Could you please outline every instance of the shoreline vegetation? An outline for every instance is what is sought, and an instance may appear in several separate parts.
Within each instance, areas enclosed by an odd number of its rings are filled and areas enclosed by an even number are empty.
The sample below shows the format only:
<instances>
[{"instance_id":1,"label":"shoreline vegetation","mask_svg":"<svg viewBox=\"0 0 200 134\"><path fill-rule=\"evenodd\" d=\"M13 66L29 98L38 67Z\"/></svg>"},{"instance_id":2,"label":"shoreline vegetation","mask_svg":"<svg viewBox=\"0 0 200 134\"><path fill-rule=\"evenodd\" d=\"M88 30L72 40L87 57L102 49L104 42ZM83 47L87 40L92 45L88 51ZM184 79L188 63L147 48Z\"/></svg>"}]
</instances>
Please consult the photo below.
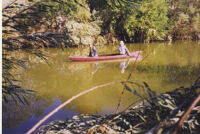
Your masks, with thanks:
<instances>
[{"instance_id":1,"label":"shoreline vegetation","mask_svg":"<svg viewBox=\"0 0 200 134\"><path fill-rule=\"evenodd\" d=\"M74 116L70 119L63 121L54 121L46 125L40 127L35 133L41 134L66 133L66 134L79 133L91 134L96 133L111 133L115 134L120 133L171 133L175 134L178 133L196 133L200 132L200 84L200 77L189 87L181 87L169 92L158 94L152 91L146 83L140 85L146 93L148 97L144 98L139 95L136 90L132 89L125 84L124 83L125 89L138 96L141 97L141 100L133 104L118 114L114 114L102 116L98 115L85 115L83 114Z\"/></svg>"},{"instance_id":2,"label":"shoreline vegetation","mask_svg":"<svg viewBox=\"0 0 200 134\"><path fill-rule=\"evenodd\" d=\"M4 4L2 11L3 16L2 20L3 46L6 48L30 48L53 47L68 47L86 45L91 43L95 45L116 44L121 40L125 41L127 43L141 42L148 43L154 41L193 40L200 40L200 10L198 7L200 6L198 1L177 1L171 0L167 1L163 0L152 0L154 1L145 0L132 2L128 0L123 1L91 0L76 1L74 0L47 1L31 2L26 1L22 2L16 0L9 3Z\"/></svg>"},{"instance_id":3,"label":"shoreline vegetation","mask_svg":"<svg viewBox=\"0 0 200 134\"><path fill-rule=\"evenodd\" d=\"M86 46L90 43L97 45L105 45L110 44L117 45L121 39L127 43L134 43L138 42L149 43L155 41L194 40L200 40L200 4L199 0L192 1L160 0L135 0L137 1L121 0L60 0L28 1L10 0L8 3L3 0L2 17L2 74L2 102L7 103L10 101L17 101L24 104L26 103L26 97L33 94L34 91L23 89L15 83L18 82L10 71L19 67L25 68L24 64L28 61L22 59L18 59L8 55L8 52L12 52L20 49L25 52L36 56L47 62L47 55L40 51L39 48L60 47L58 48ZM38 133L77 133L81 132L88 133L95 133L99 132L104 133L132 132L133 133L169 132L189 132L187 133L199 132L200 117L199 116L199 98L200 78L198 78L191 87L186 88L182 87L170 92L158 95L151 90L148 85L144 83L140 86L146 91L149 98L142 98L144 101L138 105L118 114L105 116L89 115L84 115L76 116L71 119L64 121L53 122L46 126L40 128ZM125 84L123 88L139 96L136 91ZM189 118L185 119L188 114Z\"/></svg>"}]
</instances>

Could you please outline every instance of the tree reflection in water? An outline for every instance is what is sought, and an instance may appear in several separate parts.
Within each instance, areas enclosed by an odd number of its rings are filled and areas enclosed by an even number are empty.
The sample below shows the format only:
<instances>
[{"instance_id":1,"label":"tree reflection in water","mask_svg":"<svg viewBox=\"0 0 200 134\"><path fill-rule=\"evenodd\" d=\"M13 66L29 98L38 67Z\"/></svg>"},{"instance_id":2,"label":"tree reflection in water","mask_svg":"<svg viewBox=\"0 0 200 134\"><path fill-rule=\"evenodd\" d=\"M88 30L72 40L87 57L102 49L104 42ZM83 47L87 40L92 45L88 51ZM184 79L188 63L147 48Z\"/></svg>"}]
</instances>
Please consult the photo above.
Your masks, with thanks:
<instances>
[{"instance_id":1,"label":"tree reflection in water","mask_svg":"<svg viewBox=\"0 0 200 134\"><path fill-rule=\"evenodd\" d=\"M8 103L3 102L2 105L2 112L3 128L10 129L14 128L18 126L24 122L24 121L30 119L34 114L36 117L40 117L42 114L43 116L44 110L47 106L48 108L50 102L39 97L33 96L29 96L28 100L27 98L28 104L16 103L15 101L11 100L10 99Z\"/></svg>"}]
</instances>

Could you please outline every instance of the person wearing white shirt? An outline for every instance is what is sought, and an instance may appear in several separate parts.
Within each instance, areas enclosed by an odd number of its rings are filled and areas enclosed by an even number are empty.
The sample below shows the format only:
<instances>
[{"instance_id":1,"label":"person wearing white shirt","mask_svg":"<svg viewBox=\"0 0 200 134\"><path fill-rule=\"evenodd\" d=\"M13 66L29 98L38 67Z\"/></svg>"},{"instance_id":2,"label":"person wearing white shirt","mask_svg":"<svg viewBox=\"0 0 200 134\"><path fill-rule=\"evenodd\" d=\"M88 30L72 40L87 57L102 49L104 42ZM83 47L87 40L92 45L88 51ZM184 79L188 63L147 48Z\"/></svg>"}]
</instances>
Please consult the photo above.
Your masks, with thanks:
<instances>
[{"instance_id":1,"label":"person wearing white shirt","mask_svg":"<svg viewBox=\"0 0 200 134\"><path fill-rule=\"evenodd\" d=\"M120 41L120 44L118 49L120 54L122 55L126 54L130 56L130 53L126 46L125 46L123 41Z\"/></svg>"}]
</instances>

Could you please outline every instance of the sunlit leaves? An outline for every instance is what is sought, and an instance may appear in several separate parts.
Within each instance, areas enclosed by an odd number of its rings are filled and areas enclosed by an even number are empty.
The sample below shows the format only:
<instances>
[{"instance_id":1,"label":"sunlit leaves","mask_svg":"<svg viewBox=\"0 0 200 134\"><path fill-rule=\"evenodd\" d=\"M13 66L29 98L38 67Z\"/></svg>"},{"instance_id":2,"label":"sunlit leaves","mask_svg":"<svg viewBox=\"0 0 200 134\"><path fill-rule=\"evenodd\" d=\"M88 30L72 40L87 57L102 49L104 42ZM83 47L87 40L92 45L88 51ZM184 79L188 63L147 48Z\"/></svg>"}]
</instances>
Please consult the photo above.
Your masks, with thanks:
<instances>
[{"instance_id":1,"label":"sunlit leaves","mask_svg":"<svg viewBox=\"0 0 200 134\"><path fill-rule=\"evenodd\" d=\"M184 22L188 22L189 20L189 16L187 14L181 13L180 15L180 19Z\"/></svg>"},{"instance_id":2,"label":"sunlit leaves","mask_svg":"<svg viewBox=\"0 0 200 134\"><path fill-rule=\"evenodd\" d=\"M199 39L199 29L200 29L198 25L199 25L199 19L197 22L197 19L199 15L200 9L199 10L200 3L198 0L190 1L192 0L184 1L179 1L171 0L170 6L174 8L170 8L169 13L170 22L172 26L172 27L168 28L170 29L170 33L173 34L175 39Z\"/></svg>"},{"instance_id":3,"label":"sunlit leaves","mask_svg":"<svg viewBox=\"0 0 200 134\"><path fill-rule=\"evenodd\" d=\"M104 8L102 7L100 11L99 9L100 15L100 16L103 15L102 9L106 11L106 12L111 15L107 16L102 16L103 22L104 22L102 26L107 26L107 31L111 32L119 36L124 40L128 42L133 41L138 42L136 41L141 41L148 40L146 41L155 40L163 40L167 33L167 29L168 17L167 19L168 4L163 0L155 0L151 1L147 0L132 0L134 1L128 0L111 0L106 2ZM151 31L152 28L155 32L151 33L152 29ZM104 27L103 28L104 31Z\"/></svg>"}]
</instances>

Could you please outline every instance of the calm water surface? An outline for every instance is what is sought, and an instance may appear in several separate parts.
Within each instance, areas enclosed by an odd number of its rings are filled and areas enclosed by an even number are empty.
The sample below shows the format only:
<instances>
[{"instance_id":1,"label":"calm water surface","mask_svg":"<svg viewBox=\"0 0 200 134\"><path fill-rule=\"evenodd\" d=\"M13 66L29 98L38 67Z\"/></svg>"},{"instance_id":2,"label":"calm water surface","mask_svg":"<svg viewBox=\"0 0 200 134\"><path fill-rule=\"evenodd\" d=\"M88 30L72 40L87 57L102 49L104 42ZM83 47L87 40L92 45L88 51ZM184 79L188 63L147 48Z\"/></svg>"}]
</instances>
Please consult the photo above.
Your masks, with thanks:
<instances>
[{"instance_id":1,"label":"calm water surface","mask_svg":"<svg viewBox=\"0 0 200 134\"><path fill-rule=\"evenodd\" d=\"M68 56L75 55L87 55L89 48L71 48L62 50L60 49L48 49L42 50L49 56L48 60L48 64L36 57L20 52L11 53L11 55L20 58L27 58L32 62L27 64L26 63L27 70L21 69L12 73L22 82L21 87L35 91L35 96L27 96L29 103L29 105L16 104L11 102L8 104L3 103L3 133L13 134L24 133L28 130L43 117L63 102L82 91L98 85L114 81L122 80L126 80L131 71L132 73L130 80L134 81L135 80L145 81L149 85L151 89L159 93L169 91L181 86L187 86L193 83L194 81L200 73L200 46L198 42L186 41L178 41L172 44L164 43L138 44L128 44L127 46L131 52L141 49L143 52L143 57L142 61L138 61L134 66L134 60L128 59L120 61L108 62L73 62L68 60ZM114 113L123 87L120 83L115 85L111 85L103 88L100 88L85 95L72 102L49 119L44 123L48 123L54 120L64 120L78 114L98 114L102 115ZM120 110L122 110L135 101L140 99L127 91L125 91L121 104ZM117 52L117 46L101 46L97 48L100 54L112 53ZM145 92L141 89L137 89L137 92L144 96L146 96Z\"/></svg>"}]
</instances>

